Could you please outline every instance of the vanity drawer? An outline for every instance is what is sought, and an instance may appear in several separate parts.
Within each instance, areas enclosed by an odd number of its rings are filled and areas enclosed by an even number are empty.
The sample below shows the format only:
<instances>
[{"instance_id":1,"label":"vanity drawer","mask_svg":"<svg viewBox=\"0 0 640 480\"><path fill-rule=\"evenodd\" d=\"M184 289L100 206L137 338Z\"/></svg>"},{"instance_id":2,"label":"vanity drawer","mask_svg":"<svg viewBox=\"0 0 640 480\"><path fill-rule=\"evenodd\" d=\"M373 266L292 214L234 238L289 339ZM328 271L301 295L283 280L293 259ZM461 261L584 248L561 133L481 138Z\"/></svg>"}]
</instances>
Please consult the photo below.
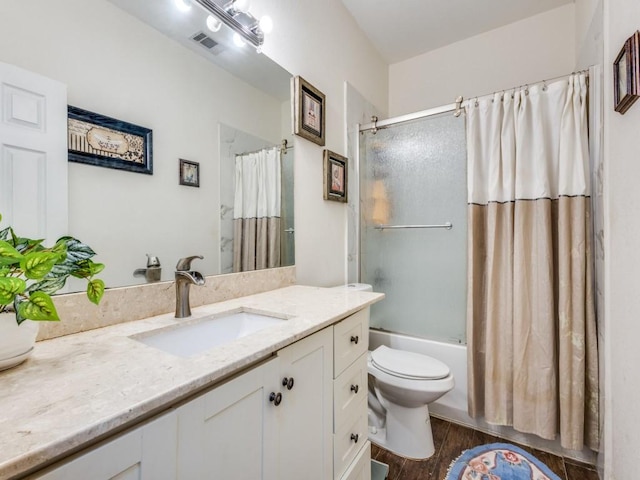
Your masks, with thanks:
<instances>
[{"instance_id":1,"label":"vanity drawer","mask_svg":"<svg viewBox=\"0 0 640 480\"><path fill-rule=\"evenodd\" d=\"M367 410L366 397L356 410L357 414L350 421L342 425L334 435L334 478L337 479L341 478L353 460L368 441Z\"/></svg>"},{"instance_id":2,"label":"vanity drawer","mask_svg":"<svg viewBox=\"0 0 640 480\"><path fill-rule=\"evenodd\" d=\"M352 463L341 478L340 480L371 480L371 443L367 442L364 448L363 447Z\"/></svg>"},{"instance_id":3,"label":"vanity drawer","mask_svg":"<svg viewBox=\"0 0 640 480\"><path fill-rule=\"evenodd\" d=\"M369 332L369 308L366 308L348 317L334 326L334 378L336 378L350 365L359 357L368 350Z\"/></svg>"},{"instance_id":4,"label":"vanity drawer","mask_svg":"<svg viewBox=\"0 0 640 480\"><path fill-rule=\"evenodd\" d=\"M334 382L334 432L338 431L341 426L357 415L357 408L361 408L361 402L367 398L368 385L367 358L366 353L362 355L339 376Z\"/></svg>"}]
</instances>

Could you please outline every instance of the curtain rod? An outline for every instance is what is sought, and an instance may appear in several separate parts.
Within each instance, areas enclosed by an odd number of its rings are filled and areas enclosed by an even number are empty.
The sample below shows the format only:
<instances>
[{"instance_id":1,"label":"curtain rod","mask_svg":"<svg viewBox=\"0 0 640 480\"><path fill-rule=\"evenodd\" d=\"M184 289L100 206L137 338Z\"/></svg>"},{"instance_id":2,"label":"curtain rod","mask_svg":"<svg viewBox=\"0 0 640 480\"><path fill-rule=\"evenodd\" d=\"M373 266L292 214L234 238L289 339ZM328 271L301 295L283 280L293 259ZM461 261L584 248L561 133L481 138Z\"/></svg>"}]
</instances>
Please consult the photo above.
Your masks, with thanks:
<instances>
[{"instance_id":1,"label":"curtain rod","mask_svg":"<svg viewBox=\"0 0 640 480\"><path fill-rule=\"evenodd\" d=\"M270 150L274 148L286 155L288 150L295 147L291 145L288 145L288 141L285 139L283 139L280 145L273 145L266 147L264 147L258 150L247 152L237 153L233 155L237 156L246 155L258 153L264 150Z\"/></svg>"},{"instance_id":2,"label":"curtain rod","mask_svg":"<svg viewBox=\"0 0 640 480\"><path fill-rule=\"evenodd\" d=\"M453 111L455 116L459 116L461 112L460 106L468 104L470 100L462 101L459 96L455 103L432 108L427 110L417 112L379 121L378 122L377 117L372 117L373 122L366 124L362 124L358 125L360 134L372 130L376 131L381 128L385 128L392 125L430 116ZM546 79L530 84L526 84L492 92L488 94L472 96L470 99L477 100L484 97L494 95L497 93L503 93L525 87L548 83L565 78L569 77L576 74L584 73L588 75L590 66L588 68L559 76Z\"/></svg>"},{"instance_id":3,"label":"curtain rod","mask_svg":"<svg viewBox=\"0 0 640 480\"><path fill-rule=\"evenodd\" d=\"M546 79L541 80L530 84L526 84L495 91L487 94L481 95L476 95L468 98L464 103L466 105L473 100L476 101L481 98L488 97L492 96L498 93L505 93L523 88L527 89L531 86L535 86L541 84L545 85L552 82L563 79L568 78L573 75L585 73L588 79L589 73L589 68L558 76Z\"/></svg>"}]
</instances>

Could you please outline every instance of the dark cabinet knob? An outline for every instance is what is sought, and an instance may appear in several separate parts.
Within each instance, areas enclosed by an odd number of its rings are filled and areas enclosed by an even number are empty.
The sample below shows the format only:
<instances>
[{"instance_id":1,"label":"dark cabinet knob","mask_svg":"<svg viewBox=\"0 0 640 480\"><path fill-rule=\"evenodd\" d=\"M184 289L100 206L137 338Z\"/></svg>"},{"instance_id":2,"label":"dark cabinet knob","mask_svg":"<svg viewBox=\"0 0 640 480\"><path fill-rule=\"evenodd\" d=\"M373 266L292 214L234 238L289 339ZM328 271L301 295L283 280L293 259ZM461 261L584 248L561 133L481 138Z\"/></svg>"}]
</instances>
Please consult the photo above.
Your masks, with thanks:
<instances>
[{"instance_id":1,"label":"dark cabinet knob","mask_svg":"<svg viewBox=\"0 0 640 480\"><path fill-rule=\"evenodd\" d=\"M350 340L351 342L356 344L357 345L359 341L359 336L355 335L357 336L351 336Z\"/></svg>"},{"instance_id":2,"label":"dark cabinet knob","mask_svg":"<svg viewBox=\"0 0 640 480\"><path fill-rule=\"evenodd\" d=\"M351 434L351 435L350 439L356 443L358 442L359 436L358 434Z\"/></svg>"},{"instance_id":3,"label":"dark cabinet knob","mask_svg":"<svg viewBox=\"0 0 640 480\"><path fill-rule=\"evenodd\" d=\"M284 377L282 381L282 386L288 388L286 389L290 390L293 388L294 384L294 378L292 377L286 378L288 377Z\"/></svg>"},{"instance_id":4,"label":"dark cabinet knob","mask_svg":"<svg viewBox=\"0 0 640 480\"><path fill-rule=\"evenodd\" d=\"M272 402L276 406L280 405L280 404L282 400L282 394L280 393L271 392L269 397L269 401Z\"/></svg>"},{"instance_id":5,"label":"dark cabinet knob","mask_svg":"<svg viewBox=\"0 0 640 480\"><path fill-rule=\"evenodd\" d=\"M351 386L350 390L356 394L357 394L359 390L359 386L357 385L351 385Z\"/></svg>"}]
</instances>

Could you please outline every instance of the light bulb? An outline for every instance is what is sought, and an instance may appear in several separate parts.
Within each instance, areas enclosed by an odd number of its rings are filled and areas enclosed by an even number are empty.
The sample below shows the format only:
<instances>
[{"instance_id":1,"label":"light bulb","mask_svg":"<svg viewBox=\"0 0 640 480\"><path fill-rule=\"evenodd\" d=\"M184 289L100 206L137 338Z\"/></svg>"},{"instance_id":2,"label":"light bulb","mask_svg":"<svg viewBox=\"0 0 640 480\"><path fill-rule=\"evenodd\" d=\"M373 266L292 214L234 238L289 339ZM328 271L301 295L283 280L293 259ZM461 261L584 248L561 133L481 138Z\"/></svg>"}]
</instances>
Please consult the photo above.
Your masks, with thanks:
<instances>
[{"instance_id":1,"label":"light bulb","mask_svg":"<svg viewBox=\"0 0 640 480\"><path fill-rule=\"evenodd\" d=\"M206 24L208 29L213 32L217 32L221 29L222 24L221 20L216 17L212 16L214 15L209 15L206 20Z\"/></svg>"},{"instance_id":2,"label":"light bulb","mask_svg":"<svg viewBox=\"0 0 640 480\"><path fill-rule=\"evenodd\" d=\"M180 11L185 12L189 11L191 9L191 5L190 0L174 0L176 6Z\"/></svg>"},{"instance_id":3,"label":"light bulb","mask_svg":"<svg viewBox=\"0 0 640 480\"><path fill-rule=\"evenodd\" d=\"M244 39L237 33L234 33L233 38L233 43L238 47L244 47L246 43Z\"/></svg>"},{"instance_id":4,"label":"light bulb","mask_svg":"<svg viewBox=\"0 0 640 480\"><path fill-rule=\"evenodd\" d=\"M273 28L273 21L271 17L267 15L263 15L265 16L262 16L259 22L260 29L261 29L263 33L268 34L272 32Z\"/></svg>"},{"instance_id":5,"label":"light bulb","mask_svg":"<svg viewBox=\"0 0 640 480\"><path fill-rule=\"evenodd\" d=\"M234 10L246 13L249 11L250 5L250 0L236 0L233 2L233 6Z\"/></svg>"}]
</instances>

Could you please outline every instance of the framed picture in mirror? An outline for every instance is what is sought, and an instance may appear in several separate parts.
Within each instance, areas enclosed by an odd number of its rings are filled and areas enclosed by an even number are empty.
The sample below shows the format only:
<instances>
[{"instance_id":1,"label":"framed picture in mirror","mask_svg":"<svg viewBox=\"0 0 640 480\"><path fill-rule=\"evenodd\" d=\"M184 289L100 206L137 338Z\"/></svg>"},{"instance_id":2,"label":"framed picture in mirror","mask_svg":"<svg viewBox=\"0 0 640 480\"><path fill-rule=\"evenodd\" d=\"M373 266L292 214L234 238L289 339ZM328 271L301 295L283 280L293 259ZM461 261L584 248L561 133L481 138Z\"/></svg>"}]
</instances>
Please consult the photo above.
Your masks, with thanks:
<instances>
[{"instance_id":1,"label":"framed picture in mirror","mask_svg":"<svg viewBox=\"0 0 640 480\"><path fill-rule=\"evenodd\" d=\"M199 179L199 163L187 160L181 159L179 161L179 181L180 185L190 186L199 188L200 184Z\"/></svg>"},{"instance_id":2,"label":"framed picture in mirror","mask_svg":"<svg viewBox=\"0 0 640 480\"><path fill-rule=\"evenodd\" d=\"M613 65L614 83L614 111L624 114L636 101L640 95L640 64L639 60L640 40L640 32L636 32L626 40L624 45L615 60Z\"/></svg>"},{"instance_id":3,"label":"framed picture in mirror","mask_svg":"<svg viewBox=\"0 0 640 480\"><path fill-rule=\"evenodd\" d=\"M347 201L348 175L348 159L345 157L328 150L324 150L324 199L329 200L346 203Z\"/></svg>"},{"instance_id":4,"label":"framed picture in mirror","mask_svg":"<svg viewBox=\"0 0 640 480\"><path fill-rule=\"evenodd\" d=\"M325 146L325 95L301 77L296 75L293 80L293 99L294 121L294 133L321 146Z\"/></svg>"},{"instance_id":5,"label":"framed picture in mirror","mask_svg":"<svg viewBox=\"0 0 640 480\"><path fill-rule=\"evenodd\" d=\"M72 106L68 106L68 160L72 162L81 163L153 175L152 152L152 131L153 130Z\"/></svg>"}]
</instances>

